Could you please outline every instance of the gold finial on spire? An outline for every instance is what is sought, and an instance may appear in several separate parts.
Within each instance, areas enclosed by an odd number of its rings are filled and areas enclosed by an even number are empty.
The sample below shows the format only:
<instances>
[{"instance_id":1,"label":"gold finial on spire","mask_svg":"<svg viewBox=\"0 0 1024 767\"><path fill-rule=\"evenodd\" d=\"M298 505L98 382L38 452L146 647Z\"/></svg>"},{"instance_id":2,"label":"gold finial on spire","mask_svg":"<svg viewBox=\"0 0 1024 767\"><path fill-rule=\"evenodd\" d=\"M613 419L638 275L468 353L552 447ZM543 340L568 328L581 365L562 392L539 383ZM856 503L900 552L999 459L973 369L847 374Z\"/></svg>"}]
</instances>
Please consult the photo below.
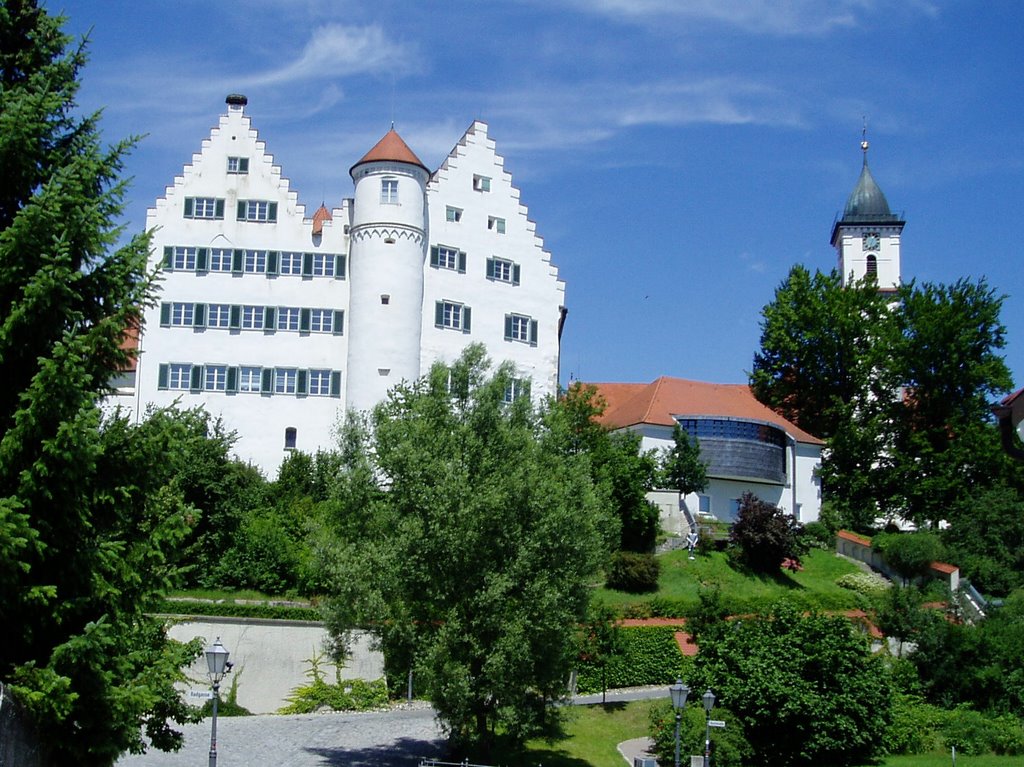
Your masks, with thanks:
<instances>
[{"instance_id":1,"label":"gold finial on spire","mask_svg":"<svg viewBox=\"0 0 1024 767\"><path fill-rule=\"evenodd\" d=\"M862 150L865 154L865 159L869 147L869 143L866 137L867 125L866 116L862 116L863 121L862 136L861 146Z\"/></svg>"}]
</instances>

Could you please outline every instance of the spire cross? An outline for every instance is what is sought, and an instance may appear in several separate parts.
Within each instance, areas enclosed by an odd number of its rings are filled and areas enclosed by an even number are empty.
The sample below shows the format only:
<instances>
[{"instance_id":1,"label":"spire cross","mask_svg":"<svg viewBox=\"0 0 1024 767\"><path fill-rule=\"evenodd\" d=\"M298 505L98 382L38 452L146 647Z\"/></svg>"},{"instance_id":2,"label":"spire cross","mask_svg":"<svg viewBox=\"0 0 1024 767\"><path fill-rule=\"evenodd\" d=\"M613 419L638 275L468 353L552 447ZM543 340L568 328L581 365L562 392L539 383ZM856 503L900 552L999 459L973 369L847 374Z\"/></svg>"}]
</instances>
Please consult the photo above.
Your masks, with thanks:
<instances>
[{"instance_id":1,"label":"spire cross","mask_svg":"<svg viewBox=\"0 0 1024 767\"><path fill-rule=\"evenodd\" d=\"M866 163L866 154L869 147L869 143L866 137L867 125L866 116L862 116L863 121L862 136L861 147L864 154Z\"/></svg>"}]
</instances>

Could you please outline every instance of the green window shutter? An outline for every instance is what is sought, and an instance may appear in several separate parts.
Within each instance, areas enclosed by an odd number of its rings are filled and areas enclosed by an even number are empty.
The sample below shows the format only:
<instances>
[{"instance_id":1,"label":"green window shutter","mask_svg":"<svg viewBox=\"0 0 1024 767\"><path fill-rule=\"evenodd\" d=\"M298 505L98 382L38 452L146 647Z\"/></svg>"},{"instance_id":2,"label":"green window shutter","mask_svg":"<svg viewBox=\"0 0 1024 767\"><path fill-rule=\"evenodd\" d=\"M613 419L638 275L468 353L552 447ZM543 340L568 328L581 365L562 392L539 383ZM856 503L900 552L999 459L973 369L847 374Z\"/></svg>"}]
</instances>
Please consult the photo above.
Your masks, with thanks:
<instances>
[{"instance_id":1,"label":"green window shutter","mask_svg":"<svg viewBox=\"0 0 1024 767\"><path fill-rule=\"evenodd\" d=\"M435 327L443 327L444 310L444 306L443 302L438 301L435 305Z\"/></svg>"},{"instance_id":2,"label":"green window shutter","mask_svg":"<svg viewBox=\"0 0 1024 767\"><path fill-rule=\"evenodd\" d=\"M194 198L185 198L184 203L184 217L188 218L192 218L194 214Z\"/></svg>"},{"instance_id":3,"label":"green window shutter","mask_svg":"<svg viewBox=\"0 0 1024 767\"><path fill-rule=\"evenodd\" d=\"M512 325L513 319L512 315L506 314L504 322L504 340L512 340Z\"/></svg>"},{"instance_id":4,"label":"green window shutter","mask_svg":"<svg viewBox=\"0 0 1024 767\"><path fill-rule=\"evenodd\" d=\"M235 365L227 368L226 385L226 390L229 392L237 392L238 388L238 377L239 369Z\"/></svg>"},{"instance_id":5,"label":"green window shutter","mask_svg":"<svg viewBox=\"0 0 1024 767\"><path fill-rule=\"evenodd\" d=\"M268 206L268 221L273 222L277 222L277 210L278 204L275 202L270 202Z\"/></svg>"},{"instance_id":6,"label":"green window shutter","mask_svg":"<svg viewBox=\"0 0 1024 767\"><path fill-rule=\"evenodd\" d=\"M516 264L513 267L513 279L512 281L513 285L520 285L520 277L521 269L520 265Z\"/></svg>"},{"instance_id":7,"label":"green window shutter","mask_svg":"<svg viewBox=\"0 0 1024 767\"><path fill-rule=\"evenodd\" d=\"M162 302L160 308L160 325L164 327L170 326L171 310L171 303Z\"/></svg>"},{"instance_id":8,"label":"green window shutter","mask_svg":"<svg viewBox=\"0 0 1024 767\"><path fill-rule=\"evenodd\" d=\"M206 305L202 303L196 303L194 306L194 321L193 323L194 327L205 327L205 313Z\"/></svg>"},{"instance_id":9,"label":"green window shutter","mask_svg":"<svg viewBox=\"0 0 1024 767\"><path fill-rule=\"evenodd\" d=\"M307 277L312 276L313 270L313 253L303 253L302 270L302 276Z\"/></svg>"},{"instance_id":10,"label":"green window shutter","mask_svg":"<svg viewBox=\"0 0 1024 767\"><path fill-rule=\"evenodd\" d=\"M231 305L229 311L229 328L234 329L240 329L241 313L242 307L239 305Z\"/></svg>"},{"instance_id":11,"label":"green window shutter","mask_svg":"<svg viewBox=\"0 0 1024 767\"><path fill-rule=\"evenodd\" d=\"M232 274L243 274L244 258L244 251L240 249L234 249L232 253Z\"/></svg>"},{"instance_id":12,"label":"green window shutter","mask_svg":"<svg viewBox=\"0 0 1024 767\"><path fill-rule=\"evenodd\" d=\"M269 306L264 308L264 332L274 332L276 329L276 321L277 311L276 307L271 307Z\"/></svg>"},{"instance_id":13,"label":"green window shutter","mask_svg":"<svg viewBox=\"0 0 1024 767\"><path fill-rule=\"evenodd\" d=\"M333 324L332 331L334 335L344 335L344 310L336 310L333 314Z\"/></svg>"},{"instance_id":14,"label":"green window shutter","mask_svg":"<svg viewBox=\"0 0 1024 767\"><path fill-rule=\"evenodd\" d=\"M466 253L460 250L457 257L458 271L460 273L466 273Z\"/></svg>"},{"instance_id":15,"label":"green window shutter","mask_svg":"<svg viewBox=\"0 0 1024 767\"><path fill-rule=\"evenodd\" d=\"M197 248L197 271L205 272L208 268L208 260L209 252L208 248Z\"/></svg>"},{"instance_id":16,"label":"green window shutter","mask_svg":"<svg viewBox=\"0 0 1024 767\"><path fill-rule=\"evenodd\" d=\"M266 394L271 394L273 390L273 368L263 368L261 372L261 393Z\"/></svg>"},{"instance_id":17,"label":"green window shutter","mask_svg":"<svg viewBox=\"0 0 1024 767\"><path fill-rule=\"evenodd\" d=\"M493 258L488 258L486 261L486 278L493 279L495 275L495 262Z\"/></svg>"},{"instance_id":18,"label":"green window shutter","mask_svg":"<svg viewBox=\"0 0 1024 767\"><path fill-rule=\"evenodd\" d=\"M236 218L240 221L246 221L247 203L245 200L238 200L237 205Z\"/></svg>"},{"instance_id":19,"label":"green window shutter","mask_svg":"<svg viewBox=\"0 0 1024 767\"><path fill-rule=\"evenodd\" d=\"M158 366L158 389L164 390L168 388L169 364L163 363Z\"/></svg>"},{"instance_id":20,"label":"green window shutter","mask_svg":"<svg viewBox=\"0 0 1024 767\"><path fill-rule=\"evenodd\" d=\"M215 204L215 219L224 219L225 207L225 200L221 198L217 198Z\"/></svg>"},{"instance_id":21,"label":"green window shutter","mask_svg":"<svg viewBox=\"0 0 1024 767\"><path fill-rule=\"evenodd\" d=\"M163 268L169 270L173 269L173 256L174 250L172 246L165 246L163 250Z\"/></svg>"},{"instance_id":22,"label":"green window shutter","mask_svg":"<svg viewBox=\"0 0 1024 767\"><path fill-rule=\"evenodd\" d=\"M203 366L199 365L192 365L190 373L190 390L193 392L197 392L202 389L203 377Z\"/></svg>"},{"instance_id":23,"label":"green window shutter","mask_svg":"<svg viewBox=\"0 0 1024 767\"><path fill-rule=\"evenodd\" d=\"M267 254L267 276L278 274L279 255L279 251L269 251Z\"/></svg>"},{"instance_id":24,"label":"green window shutter","mask_svg":"<svg viewBox=\"0 0 1024 767\"><path fill-rule=\"evenodd\" d=\"M239 173L248 173L249 167L249 158L238 158L238 169Z\"/></svg>"},{"instance_id":25,"label":"green window shutter","mask_svg":"<svg viewBox=\"0 0 1024 767\"><path fill-rule=\"evenodd\" d=\"M304 369L300 369L297 371L296 382L296 393L300 395L306 395L308 392L308 371Z\"/></svg>"},{"instance_id":26,"label":"green window shutter","mask_svg":"<svg viewBox=\"0 0 1024 767\"><path fill-rule=\"evenodd\" d=\"M335 266L334 275L336 279L345 279L346 275L346 256L343 254L339 254L335 256Z\"/></svg>"},{"instance_id":27,"label":"green window shutter","mask_svg":"<svg viewBox=\"0 0 1024 767\"><path fill-rule=\"evenodd\" d=\"M309 332L311 321L311 309L307 308L300 308L300 319L299 328L301 332Z\"/></svg>"},{"instance_id":28,"label":"green window shutter","mask_svg":"<svg viewBox=\"0 0 1024 767\"><path fill-rule=\"evenodd\" d=\"M532 381L529 379L523 379L521 382L521 386L522 396L529 397L531 394L531 389Z\"/></svg>"},{"instance_id":29,"label":"green window shutter","mask_svg":"<svg viewBox=\"0 0 1024 767\"><path fill-rule=\"evenodd\" d=\"M471 308L468 306L464 306L462 311L463 321L463 327L462 329L464 333L469 333L471 330Z\"/></svg>"},{"instance_id":30,"label":"green window shutter","mask_svg":"<svg viewBox=\"0 0 1024 767\"><path fill-rule=\"evenodd\" d=\"M531 346L537 346L538 340L538 320L531 320L530 323L529 333L530 335L530 342Z\"/></svg>"},{"instance_id":31,"label":"green window shutter","mask_svg":"<svg viewBox=\"0 0 1024 767\"><path fill-rule=\"evenodd\" d=\"M330 397L340 397L341 381L341 371L331 371L330 388Z\"/></svg>"},{"instance_id":32,"label":"green window shutter","mask_svg":"<svg viewBox=\"0 0 1024 767\"><path fill-rule=\"evenodd\" d=\"M439 247L435 245L436 246L431 246L430 253L430 266L435 267L439 267Z\"/></svg>"}]
</instances>

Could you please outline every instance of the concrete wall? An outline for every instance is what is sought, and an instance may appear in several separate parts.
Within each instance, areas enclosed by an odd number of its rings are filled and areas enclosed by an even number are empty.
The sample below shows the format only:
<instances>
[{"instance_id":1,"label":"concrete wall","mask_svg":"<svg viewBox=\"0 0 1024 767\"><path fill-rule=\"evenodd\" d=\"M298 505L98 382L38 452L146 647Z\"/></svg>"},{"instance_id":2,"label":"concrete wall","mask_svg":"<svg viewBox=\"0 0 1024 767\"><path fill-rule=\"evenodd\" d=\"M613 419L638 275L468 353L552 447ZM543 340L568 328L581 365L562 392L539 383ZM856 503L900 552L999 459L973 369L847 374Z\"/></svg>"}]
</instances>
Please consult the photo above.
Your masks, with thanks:
<instances>
[{"instance_id":1,"label":"concrete wall","mask_svg":"<svg viewBox=\"0 0 1024 767\"><path fill-rule=\"evenodd\" d=\"M201 637L205 647L219 637L235 667L222 683L222 698L226 696L233 680L237 676L237 703L255 713L272 713L286 705L288 696L297 686L308 683L309 659L324 652L327 633L322 625L313 622L218 618L177 623L168 631L171 637L180 641ZM351 657L341 670L341 678L380 679L383 675L383 655L372 648L372 637L365 631L354 637ZM201 656L189 671L189 677L196 682L184 691L187 696L192 691L205 692L210 690L205 658ZM326 662L321 665L326 681L333 682L335 678L335 666ZM202 705L202 699L192 699L193 704Z\"/></svg>"},{"instance_id":2,"label":"concrete wall","mask_svg":"<svg viewBox=\"0 0 1024 767\"><path fill-rule=\"evenodd\" d=\"M9 689L0 681L0 767L45 767L51 763L47 757L44 746L24 712L11 696Z\"/></svg>"}]
</instances>

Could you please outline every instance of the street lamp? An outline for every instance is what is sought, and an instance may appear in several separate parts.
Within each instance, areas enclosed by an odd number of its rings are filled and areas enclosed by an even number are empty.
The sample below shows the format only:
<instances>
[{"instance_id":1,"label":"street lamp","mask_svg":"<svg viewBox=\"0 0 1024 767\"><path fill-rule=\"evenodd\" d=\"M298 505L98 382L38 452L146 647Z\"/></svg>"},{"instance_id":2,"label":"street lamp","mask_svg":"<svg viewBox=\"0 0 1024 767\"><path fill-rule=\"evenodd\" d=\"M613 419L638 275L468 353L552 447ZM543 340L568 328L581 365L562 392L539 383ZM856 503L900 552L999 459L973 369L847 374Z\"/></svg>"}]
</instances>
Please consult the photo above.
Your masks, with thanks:
<instances>
[{"instance_id":1,"label":"street lamp","mask_svg":"<svg viewBox=\"0 0 1024 767\"><path fill-rule=\"evenodd\" d=\"M669 688L672 704L675 711L675 767L680 767L680 730L681 716L690 690L682 681L681 679L677 679L676 683Z\"/></svg>"},{"instance_id":2,"label":"street lamp","mask_svg":"<svg viewBox=\"0 0 1024 767\"><path fill-rule=\"evenodd\" d=\"M218 707L219 687L224 675L230 670L231 666L228 662L229 652L223 645L218 637L213 645L207 648L205 652L208 668L208 674L212 683L213 694L211 743L209 754L209 767L216 767L217 758L216 741L217 711Z\"/></svg>"},{"instance_id":3,"label":"street lamp","mask_svg":"<svg viewBox=\"0 0 1024 767\"><path fill-rule=\"evenodd\" d=\"M704 767L709 767L710 763L710 716L716 700L715 696L709 688L702 697L703 704L706 714L706 729L705 742Z\"/></svg>"}]
</instances>

